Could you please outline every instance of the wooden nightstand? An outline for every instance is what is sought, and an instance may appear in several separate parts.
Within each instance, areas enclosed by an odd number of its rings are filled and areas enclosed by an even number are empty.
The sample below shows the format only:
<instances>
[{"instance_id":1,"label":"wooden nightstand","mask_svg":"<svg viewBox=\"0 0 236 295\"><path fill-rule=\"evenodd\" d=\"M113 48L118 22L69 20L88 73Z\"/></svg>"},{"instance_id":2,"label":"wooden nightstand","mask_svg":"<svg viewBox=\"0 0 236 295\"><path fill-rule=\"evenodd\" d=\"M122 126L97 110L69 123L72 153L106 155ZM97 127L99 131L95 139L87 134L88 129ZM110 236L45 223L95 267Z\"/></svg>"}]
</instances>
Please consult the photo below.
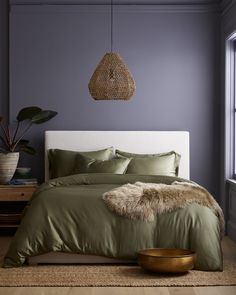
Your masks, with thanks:
<instances>
[{"instance_id":1,"label":"wooden nightstand","mask_svg":"<svg viewBox=\"0 0 236 295\"><path fill-rule=\"evenodd\" d=\"M24 208L25 208L28 202L31 198L34 191L36 190L37 186L27 185L0 185L0 228L16 228L19 226Z\"/></svg>"}]
</instances>

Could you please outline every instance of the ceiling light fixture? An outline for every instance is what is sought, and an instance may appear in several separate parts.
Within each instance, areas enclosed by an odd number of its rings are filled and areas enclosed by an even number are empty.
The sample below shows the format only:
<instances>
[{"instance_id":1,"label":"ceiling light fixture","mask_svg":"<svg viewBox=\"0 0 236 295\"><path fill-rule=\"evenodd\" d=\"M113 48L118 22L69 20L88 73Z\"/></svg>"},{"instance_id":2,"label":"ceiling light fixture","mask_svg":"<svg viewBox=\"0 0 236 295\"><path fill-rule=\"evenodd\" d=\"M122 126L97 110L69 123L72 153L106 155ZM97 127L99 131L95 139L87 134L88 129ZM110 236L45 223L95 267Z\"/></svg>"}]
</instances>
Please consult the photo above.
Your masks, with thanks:
<instances>
[{"instance_id":1,"label":"ceiling light fixture","mask_svg":"<svg viewBox=\"0 0 236 295\"><path fill-rule=\"evenodd\" d=\"M113 0L111 0L110 9L110 25L111 52L105 54L99 63L92 76L88 85L89 91L92 97L96 100L129 100L135 92L136 87L135 82L127 66L119 54L113 51L113 13L114 15L113 6Z\"/></svg>"}]
</instances>

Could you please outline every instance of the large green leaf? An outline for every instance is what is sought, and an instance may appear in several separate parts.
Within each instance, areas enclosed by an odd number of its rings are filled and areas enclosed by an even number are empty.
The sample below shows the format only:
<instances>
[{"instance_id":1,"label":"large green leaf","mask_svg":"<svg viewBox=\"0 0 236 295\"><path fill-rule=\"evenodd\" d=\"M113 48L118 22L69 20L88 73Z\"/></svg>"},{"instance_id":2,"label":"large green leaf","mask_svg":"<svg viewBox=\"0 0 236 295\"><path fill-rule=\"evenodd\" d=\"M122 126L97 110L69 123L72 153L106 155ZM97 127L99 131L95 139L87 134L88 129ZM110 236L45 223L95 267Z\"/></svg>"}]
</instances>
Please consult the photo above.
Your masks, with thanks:
<instances>
[{"instance_id":1,"label":"large green leaf","mask_svg":"<svg viewBox=\"0 0 236 295\"><path fill-rule=\"evenodd\" d=\"M26 107L20 110L17 116L17 120L20 122L26 120L31 120L35 115L39 114L42 110L42 109L36 106L32 106L30 107Z\"/></svg>"},{"instance_id":2,"label":"large green leaf","mask_svg":"<svg viewBox=\"0 0 236 295\"><path fill-rule=\"evenodd\" d=\"M31 155L35 155L36 153L36 151L33 147L29 146L23 146L19 149L22 151L26 153Z\"/></svg>"},{"instance_id":3,"label":"large green leaf","mask_svg":"<svg viewBox=\"0 0 236 295\"><path fill-rule=\"evenodd\" d=\"M39 124L43 123L48 121L57 115L57 112L49 110L44 110L37 114L31 119L32 123Z\"/></svg>"}]
</instances>

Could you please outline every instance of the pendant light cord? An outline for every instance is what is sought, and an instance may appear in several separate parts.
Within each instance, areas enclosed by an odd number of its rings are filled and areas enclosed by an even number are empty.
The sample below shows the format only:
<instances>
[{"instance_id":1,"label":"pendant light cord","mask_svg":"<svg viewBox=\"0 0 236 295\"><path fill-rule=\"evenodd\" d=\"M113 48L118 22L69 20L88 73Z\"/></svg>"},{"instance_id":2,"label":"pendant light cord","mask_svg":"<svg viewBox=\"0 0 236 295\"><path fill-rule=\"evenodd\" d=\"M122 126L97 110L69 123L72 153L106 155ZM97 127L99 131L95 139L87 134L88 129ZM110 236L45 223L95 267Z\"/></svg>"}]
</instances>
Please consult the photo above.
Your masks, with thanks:
<instances>
[{"instance_id":1,"label":"pendant light cord","mask_svg":"<svg viewBox=\"0 0 236 295\"><path fill-rule=\"evenodd\" d=\"M113 0L111 0L111 7L110 14L111 20L110 18L111 26L111 33L110 31L111 37L111 52L113 52Z\"/></svg>"}]
</instances>

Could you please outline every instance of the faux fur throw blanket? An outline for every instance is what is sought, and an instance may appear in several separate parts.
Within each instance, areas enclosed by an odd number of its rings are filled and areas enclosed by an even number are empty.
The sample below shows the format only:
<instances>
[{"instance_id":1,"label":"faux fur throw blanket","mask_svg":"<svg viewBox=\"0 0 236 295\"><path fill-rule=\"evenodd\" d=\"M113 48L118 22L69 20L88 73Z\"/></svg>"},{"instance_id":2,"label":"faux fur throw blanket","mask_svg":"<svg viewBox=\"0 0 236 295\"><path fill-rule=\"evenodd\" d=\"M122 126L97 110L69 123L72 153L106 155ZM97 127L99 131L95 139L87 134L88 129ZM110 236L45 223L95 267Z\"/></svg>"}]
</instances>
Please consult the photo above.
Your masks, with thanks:
<instances>
[{"instance_id":1,"label":"faux fur throw blanket","mask_svg":"<svg viewBox=\"0 0 236 295\"><path fill-rule=\"evenodd\" d=\"M224 233L224 218L222 210L211 194L204 188L194 183L180 182L175 181L171 185L150 183L137 182L133 184L129 183L114 189L103 194L103 199L110 209L119 215L134 219L141 219L145 221L153 221L156 215L173 211L185 207L190 204L195 203L205 206L211 209L218 218L220 223L222 237Z\"/></svg>"}]
</instances>

